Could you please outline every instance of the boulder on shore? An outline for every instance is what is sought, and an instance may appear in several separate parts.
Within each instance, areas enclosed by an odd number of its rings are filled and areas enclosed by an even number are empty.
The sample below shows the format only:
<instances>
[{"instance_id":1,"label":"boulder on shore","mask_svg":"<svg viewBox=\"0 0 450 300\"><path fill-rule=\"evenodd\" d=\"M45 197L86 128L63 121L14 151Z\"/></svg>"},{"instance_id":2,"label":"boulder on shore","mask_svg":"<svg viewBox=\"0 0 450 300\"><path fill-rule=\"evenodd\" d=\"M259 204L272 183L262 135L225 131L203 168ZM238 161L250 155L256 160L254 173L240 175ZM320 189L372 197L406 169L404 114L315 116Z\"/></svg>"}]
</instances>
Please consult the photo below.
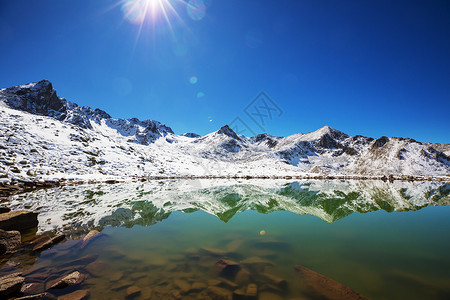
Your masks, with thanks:
<instances>
[{"instance_id":1,"label":"boulder on shore","mask_svg":"<svg viewBox=\"0 0 450 300\"><path fill-rule=\"evenodd\" d=\"M6 298L6 299L14 294L19 292L24 282L25 278L23 276L22 278L22 273L18 272L19 273L14 273L0 277L0 298Z\"/></svg>"},{"instance_id":2,"label":"boulder on shore","mask_svg":"<svg viewBox=\"0 0 450 300\"><path fill-rule=\"evenodd\" d=\"M38 218L38 213L33 211L9 211L11 212L1 213L0 216L0 229L7 230L16 230L20 231L31 228L37 227L38 223L37 216Z\"/></svg>"},{"instance_id":3,"label":"boulder on shore","mask_svg":"<svg viewBox=\"0 0 450 300\"><path fill-rule=\"evenodd\" d=\"M21 245L21 235L19 231L7 231L0 229L0 255L2 255L6 253L10 253Z\"/></svg>"}]
</instances>

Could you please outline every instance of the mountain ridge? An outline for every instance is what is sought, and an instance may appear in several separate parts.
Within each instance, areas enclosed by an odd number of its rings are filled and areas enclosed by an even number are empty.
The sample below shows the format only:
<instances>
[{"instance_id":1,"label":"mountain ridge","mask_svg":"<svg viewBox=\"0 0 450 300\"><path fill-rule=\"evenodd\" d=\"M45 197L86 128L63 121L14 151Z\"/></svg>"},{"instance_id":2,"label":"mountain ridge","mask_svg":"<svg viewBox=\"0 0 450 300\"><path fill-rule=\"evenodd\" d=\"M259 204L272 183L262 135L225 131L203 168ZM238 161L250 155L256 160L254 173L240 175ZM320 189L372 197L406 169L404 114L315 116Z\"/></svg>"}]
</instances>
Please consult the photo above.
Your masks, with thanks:
<instances>
[{"instance_id":1,"label":"mountain ridge","mask_svg":"<svg viewBox=\"0 0 450 300\"><path fill-rule=\"evenodd\" d=\"M213 175L217 176L254 175L341 174L377 175L450 176L450 144L438 144L422 143L409 138L383 137L376 139L359 135L352 136L326 125L313 132L295 134L285 137L277 137L266 133L248 137L236 133L228 124L213 132L203 136L191 133L178 135L168 126L154 120L116 119L101 109L78 105L58 96L51 82L44 80L37 82L0 90L0 100L2 104L1 142L0 171L7 177L39 178L51 176L63 177L146 176L163 175Z\"/></svg>"}]
</instances>

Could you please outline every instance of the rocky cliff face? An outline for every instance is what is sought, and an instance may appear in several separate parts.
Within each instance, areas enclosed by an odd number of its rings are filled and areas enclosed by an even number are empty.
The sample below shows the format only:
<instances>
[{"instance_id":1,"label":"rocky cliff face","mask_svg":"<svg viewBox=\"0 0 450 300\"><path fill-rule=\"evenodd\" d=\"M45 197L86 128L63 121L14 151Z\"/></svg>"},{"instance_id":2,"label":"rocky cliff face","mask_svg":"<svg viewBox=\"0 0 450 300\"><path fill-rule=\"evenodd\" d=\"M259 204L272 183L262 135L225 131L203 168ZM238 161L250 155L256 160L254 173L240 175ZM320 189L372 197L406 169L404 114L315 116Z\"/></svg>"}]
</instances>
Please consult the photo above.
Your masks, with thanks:
<instances>
[{"instance_id":1,"label":"rocky cliff face","mask_svg":"<svg viewBox=\"0 0 450 300\"><path fill-rule=\"evenodd\" d=\"M44 80L39 82L0 90L0 172L4 177L41 178L46 176L63 177L133 176L162 175L181 176L185 175L246 176L317 174L346 175L356 174L370 176L395 175L450 176L449 144L435 144L423 143L407 138L389 138L384 136L377 139L361 136L351 136L327 126L306 134L300 133L285 137L279 137L263 134L252 137L247 137L237 134L227 124L214 133L203 136L192 134L176 135L171 128L157 121L135 119L115 119L102 110L83 107L59 97L49 81Z\"/></svg>"},{"instance_id":2,"label":"rocky cliff face","mask_svg":"<svg viewBox=\"0 0 450 300\"><path fill-rule=\"evenodd\" d=\"M128 136L133 135L134 139L129 140L134 141L145 145L168 133L173 133L172 129L156 121L148 120L141 121L136 118L128 119L114 119L104 111L99 109L93 109L87 106L80 107L75 103L66 100L66 99L58 97L50 82L46 80L43 80L38 82L25 85L8 88L0 90L0 99L6 102L11 108L39 115L51 117L59 121L76 125L85 129L94 129L93 123L100 124L104 122L121 133Z\"/></svg>"}]
</instances>

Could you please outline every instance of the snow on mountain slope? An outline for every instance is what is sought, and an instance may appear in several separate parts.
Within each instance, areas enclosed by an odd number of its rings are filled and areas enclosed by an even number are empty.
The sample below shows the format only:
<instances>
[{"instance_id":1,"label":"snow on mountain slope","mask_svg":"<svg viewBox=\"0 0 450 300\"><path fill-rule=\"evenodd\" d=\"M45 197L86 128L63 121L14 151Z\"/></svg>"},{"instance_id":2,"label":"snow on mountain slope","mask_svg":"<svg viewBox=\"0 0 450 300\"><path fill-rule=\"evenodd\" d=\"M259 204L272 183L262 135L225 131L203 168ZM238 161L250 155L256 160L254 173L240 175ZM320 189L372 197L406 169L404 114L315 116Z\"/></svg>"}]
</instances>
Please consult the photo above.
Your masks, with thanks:
<instances>
[{"instance_id":1,"label":"snow on mountain slope","mask_svg":"<svg viewBox=\"0 0 450 300\"><path fill-rule=\"evenodd\" d=\"M171 128L157 121L132 119L115 119L100 109L94 110L87 106L81 107L74 103L58 97L50 82L44 80L39 82L0 90L0 177L34 180L56 178L106 179L111 177L127 178L131 176L236 176L292 176L310 173L318 174L347 175L358 174L367 176L400 175L450 176L450 159L446 154L450 148L448 144L425 144L410 139L382 137L378 139L360 136L351 136L327 126L306 134L300 133L285 137L276 137L264 133L251 138L236 134L229 126L224 126L217 131L204 136L193 134L175 135Z\"/></svg>"}]
</instances>

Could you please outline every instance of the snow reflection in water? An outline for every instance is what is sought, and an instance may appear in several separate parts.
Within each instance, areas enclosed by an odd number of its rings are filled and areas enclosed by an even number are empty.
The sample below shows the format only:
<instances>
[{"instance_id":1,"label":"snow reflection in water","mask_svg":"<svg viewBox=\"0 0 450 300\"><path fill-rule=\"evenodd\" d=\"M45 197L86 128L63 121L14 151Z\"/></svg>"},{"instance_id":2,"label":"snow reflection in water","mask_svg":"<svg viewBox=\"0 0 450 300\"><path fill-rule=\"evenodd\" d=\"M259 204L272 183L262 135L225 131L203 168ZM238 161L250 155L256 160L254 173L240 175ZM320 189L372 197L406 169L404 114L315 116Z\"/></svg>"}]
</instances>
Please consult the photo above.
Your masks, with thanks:
<instances>
[{"instance_id":1,"label":"snow reflection in water","mask_svg":"<svg viewBox=\"0 0 450 300\"><path fill-rule=\"evenodd\" d=\"M425 182L336 181L299 181L248 180L240 181L217 180L213 181L172 181L67 187L15 196L11 203L17 209L26 207L40 211L40 231L52 230L72 234L72 238L38 255L30 255L33 267L22 265L31 274L44 274L44 284L68 262L92 254L98 256L94 264L84 265L73 263L74 267L89 275L80 288L89 290L92 299L116 298L123 299L134 289L140 290L140 299L169 299L206 299L213 294L222 292L226 294L245 292L251 282L256 284L260 299L316 299L325 296L305 284L293 266L301 265L335 280L372 299L444 299L449 297L450 242L448 238L450 187L447 183ZM97 239L84 249L80 249L77 238L93 228L101 229L104 236ZM221 273L216 264L221 258L228 258L239 265L237 272Z\"/></svg>"}]
</instances>

